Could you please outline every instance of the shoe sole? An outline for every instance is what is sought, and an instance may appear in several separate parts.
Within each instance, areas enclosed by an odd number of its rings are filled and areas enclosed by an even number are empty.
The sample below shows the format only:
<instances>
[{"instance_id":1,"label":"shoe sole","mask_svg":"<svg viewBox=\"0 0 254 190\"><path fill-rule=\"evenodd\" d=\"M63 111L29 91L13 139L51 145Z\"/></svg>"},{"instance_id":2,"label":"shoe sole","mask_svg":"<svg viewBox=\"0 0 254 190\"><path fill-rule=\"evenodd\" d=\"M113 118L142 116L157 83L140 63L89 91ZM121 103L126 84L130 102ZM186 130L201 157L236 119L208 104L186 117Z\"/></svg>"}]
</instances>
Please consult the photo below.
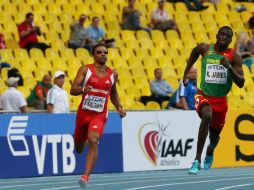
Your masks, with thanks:
<instances>
[{"instance_id":1,"label":"shoe sole","mask_svg":"<svg viewBox=\"0 0 254 190\"><path fill-rule=\"evenodd\" d=\"M81 178L78 182L81 188L85 188L86 184Z\"/></svg>"},{"instance_id":2,"label":"shoe sole","mask_svg":"<svg viewBox=\"0 0 254 190\"><path fill-rule=\"evenodd\" d=\"M197 175L197 172L190 172L189 170L188 174L193 175Z\"/></svg>"}]
</instances>

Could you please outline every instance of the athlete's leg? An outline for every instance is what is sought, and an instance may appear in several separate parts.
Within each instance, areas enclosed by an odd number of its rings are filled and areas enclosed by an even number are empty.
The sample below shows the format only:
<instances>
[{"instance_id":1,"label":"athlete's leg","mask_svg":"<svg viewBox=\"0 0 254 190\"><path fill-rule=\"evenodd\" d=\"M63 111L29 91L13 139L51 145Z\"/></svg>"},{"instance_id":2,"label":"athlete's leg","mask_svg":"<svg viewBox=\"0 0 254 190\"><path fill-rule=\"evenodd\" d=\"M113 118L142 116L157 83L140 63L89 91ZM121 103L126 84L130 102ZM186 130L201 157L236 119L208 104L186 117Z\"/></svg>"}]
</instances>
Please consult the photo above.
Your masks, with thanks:
<instances>
[{"instance_id":1,"label":"athlete's leg","mask_svg":"<svg viewBox=\"0 0 254 190\"><path fill-rule=\"evenodd\" d=\"M201 118L201 123L199 129L198 137L197 148L196 156L195 160L198 160L200 164L201 160L201 156L204 146L207 136L210 123L211 123L212 115L212 110L211 106L207 103L203 103L198 110Z\"/></svg>"},{"instance_id":2,"label":"athlete's leg","mask_svg":"<svg viewBox=\"0 0 254 190\"><path fill-rule=\"evenodd\" d=\"M219 134L220 136L221 129L217 129L217 128L210 127L209 130L209 135L210 143L207 148L206 154L203 165L204 165L204 169L206 170L210 169L213 163L214 158L213 155L215 149L219 141L220 137Z\"/></svg>"},{"instance_id":3,"label":"athlete's leg","mask_svg":"<svg viewBox=\"0 0 254 190\"><path fill-rule=\"evenodd\" d=\"M75 149L78 154L81 154L83 151L87 141L88 129L88 124L84 123L76 123L76 125L74 133L74 139Z\"/></svg>"},{"instance_id":4,"label":"athlete's leg","mask_svg":"<svg viewBox=\"0 0 254 190\"><path fill-rule=\"evenodd\" d=\"M89 148L85 164L86 166L84 175L88 177L89 179L89 176L97 160L98 154L98 148L99 140L101 136L105 125L106 119L106 118L95 117L90 123L89 125L88 134L88 144Z\"/></svg>"},{"instance_id":5,"label":"athlete's leg","mask_svg":"<svg viewBox=\"0 0 254 190\"><path fill-rule=\"evenodd\" d=\"M207 149L207 150L206 154L209 155L211 155L212 156L216 147L217 146L220 139L220 137L221 129L217 129L210 127L209 133L210 143Z\"/></svg>"},{"instance_id":6,"label":"athlete's leg","mask_svg":"<svg viewBox=\"0 0 254 190\"><path fill-rule=\"evenodd\" d=\"M99 137L100 137L99 133L94 131L90 131L88 134L88 144L89 148L88 153L86 157L86 161L85 164L86 166L84 176L85 174L88 178L89 177L92 169L97 160L98 154L98 147Z\"/></svg>"}]
</instances>

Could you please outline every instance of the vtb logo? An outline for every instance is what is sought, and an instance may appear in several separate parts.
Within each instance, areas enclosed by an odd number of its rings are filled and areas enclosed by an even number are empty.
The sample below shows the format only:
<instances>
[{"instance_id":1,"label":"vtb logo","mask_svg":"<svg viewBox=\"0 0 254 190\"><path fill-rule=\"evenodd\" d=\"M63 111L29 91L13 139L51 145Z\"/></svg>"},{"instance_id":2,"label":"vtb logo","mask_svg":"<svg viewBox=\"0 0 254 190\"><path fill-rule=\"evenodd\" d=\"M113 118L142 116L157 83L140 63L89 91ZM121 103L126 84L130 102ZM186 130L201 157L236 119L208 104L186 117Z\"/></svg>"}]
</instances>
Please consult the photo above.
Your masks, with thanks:
<instances>
[{"instance_id":1,"label":"vtb logo","mask_svg":"<svg viewBox=\"0 0 254 190\"><path fill-rule=\"evenodd\" d=\"M27 126L28 116L13 116L9 124L7 134L7 138L9 147L14 157L15 156L28 156L29 154L29 150L27 142L24 135L25 131ZM13 145L15 142L16 141L21 141L21 144L22 142L24 146L24 150L15 150Z\"/></svg>"}]
</instances>

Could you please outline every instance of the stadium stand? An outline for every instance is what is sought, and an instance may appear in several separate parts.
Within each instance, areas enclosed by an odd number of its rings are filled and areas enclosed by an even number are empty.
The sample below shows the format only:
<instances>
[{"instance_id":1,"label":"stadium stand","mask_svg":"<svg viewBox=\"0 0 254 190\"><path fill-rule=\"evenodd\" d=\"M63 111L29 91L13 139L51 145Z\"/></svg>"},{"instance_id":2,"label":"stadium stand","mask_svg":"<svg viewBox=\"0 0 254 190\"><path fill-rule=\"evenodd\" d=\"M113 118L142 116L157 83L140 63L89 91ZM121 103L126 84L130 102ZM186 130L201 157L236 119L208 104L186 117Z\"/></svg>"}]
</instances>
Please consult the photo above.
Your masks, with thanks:
<instances>
[{"instance_id":1,"label":"stadium stand","mask_svg":"<svg viewBox=\"0 0 254 190\"><path fill-rule=\"evenodd\" d=\"M123 105L128 109L147 110L154 109L160 109L160 106L153 102L145 106L139 100L140 95L150 95L149 87L149 83L153 76L153 69L159 66L162 67L167 81L176 89L179 81L182 78L183 70L191 50L197 43L204 42L214 42L217 30L221 25L230 25L236 34L240 31L246 31L250 37L251 31L248 27L248 20L252 15L254 8L254 3L240 3L247 7L247 11L239 12L235 12L235 8L240 4L232 0L223 0L218 3L216 8L210 3L204 3L210 7L202 12L189 12L183 2L171 3L166 3L165 8L176 21L179 27L181 34L181 39L175 31L169 30L165 33L157 30L152 30L150 35L146 32L141 30L136 32L121 29L120 25L121 21L121 11L123 7L127 5L127 1L123 0L5 0L0 2L0 33L3 33L6 41L7 49L0 50L0 54L3 60L9 62L18 68L24 77L24 87L19 87L24 95L28 95L33 85L47 72L52 74L59 69L66 72L66 77L65 90L69 90L74 77L80 65L85 64L92 63L93 60L86 49L82 49L72 50L67 48L67 41L70 33L69 24L75 20L82 12L89 17L85 24L86 28L91 23L92 16L99 16L100 20L100 24L107 34L107 38L115 38L115 48L109 48L109 54L108 65L116 69L119 74L118 89L122 99ZM17 24L23 21L24 17L27 12L33 12L35 16L35 23L43 30L43 35L39 37L40 41L50 44L52 48L46 50L45 55L39 49L33 49L28 53L24 50L19 48L18 41ZM229 104L231 108L244 109L254 107L253 94L254 96L254 65L250 71L244 64L244 69L246 80L246 86L242 89L233 87L229 95ZM157 1L151 0L136 0L136 6L143 14L141 20L141 26L149 27L151 12L157 5ZM80 99L72 96L70 100L71 109L76 110L78 106ZM7 79L6 72L4 71L0 80L0 93L6 89L3 81ZM109 109L115 110L111 103L109 103ZM235 41L235 36L231 45L232 48ZM200 69L200 62L196 66Z\"/></svg>"}]
</instances>

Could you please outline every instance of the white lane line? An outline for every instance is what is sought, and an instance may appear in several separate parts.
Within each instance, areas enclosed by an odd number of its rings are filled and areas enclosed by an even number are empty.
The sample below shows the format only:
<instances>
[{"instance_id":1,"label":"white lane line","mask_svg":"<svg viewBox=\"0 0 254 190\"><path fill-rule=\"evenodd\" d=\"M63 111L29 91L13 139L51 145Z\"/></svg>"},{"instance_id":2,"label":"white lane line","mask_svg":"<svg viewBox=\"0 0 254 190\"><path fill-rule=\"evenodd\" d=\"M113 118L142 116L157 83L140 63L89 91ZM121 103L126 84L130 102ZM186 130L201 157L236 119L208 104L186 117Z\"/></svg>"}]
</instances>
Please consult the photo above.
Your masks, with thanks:
<instances>
[{"instance_id":1,"label":"white lane line","mask_svg":"<svg viewBox=\"0 0 254 190\"><path fill-rule=\"evenodd\" d=\"M143 176L147 176L151 175L152 172L154 177L155 176L158 174L161 174L162 176L167 175L173 175L173 177L178 176L185 176L187 169L185 170L174 170L154 171L149 171L125 172L121 173L103 174L92 174L91 176L95 177L104 178L110 178L115 177L113 178L129 177L133 177L138 176L136 177ZM243 173L253 172L254 168L254 167L250 168L251 167L238 167L234 168L228 168L216 169L212 169L209 171L207 171L207 174L224 174L236 173L245 172ZM52 179L52 180L56 178L78 178L81 176L79 175L68 175L63 176L56 176L36 177L32 177L24 178L21 180L18 179L20 178L12 179L8 179L8 181L13 182L26 181L38 179ZM174 175L177 173L181 173L183 174ZM0 184L6 182L1 182L2 180L1 178L0 183ZM7 180L6 178L4 181ZM206 174L201 174L204 175Z\"/></svg>"},{"instance_id":2,"label":"white lane line","mask_svg":"<svg viewBox=\"0 0 254 190\"><path fill-rule=\"evenodd\" d=\"M136 183L140 183L151 182L156 181L153 179L149 179L151 180L144 180L128 181L116 182L118 183L113 182L109 183L93 184L89 184L86 186L98 186L115 185L125 184ZM233 179L231 178L229 179L223 179L213 180L209 180L194 182L176 183L167 184L151 186L144 186L146 187L144 188L148 188L160 186L169 186L176 185L187 184L203 182L204 184L204 182L223 181L230 181ZM65 186L63 187L52 188L40 189L41 190L47 190L64 189L68 189L74 187L72 186ZM169 179L157 179L156 182L163 181L169 181ZM236 179L247 179L249 178L253 179L254 177L243 177L241 178L233 178ZM132 188L130 189L123 189L126 190L134 190L137 188ZM187 179L185 178L177 178L180 180ZM196 177L192 177L196 179L198 178ZM143 187L139 188L141 189L145 187ZM213 176L216 177L218 176ZM203 177L198 177L201 178Z\"/></svg>"},{"instance_id":3,"label":"white lane line","mask_svg":"<svg viewBox=\"0 0 254 190\"><path fill-rule=\"evenodd\" d=\"M96 174L91 175L90 181L101 181L102 179L105 180L112 180L112 178L119 180L128 178L129 179L149 178L153 178L153 179L157 178L166 177L164 176L170 177L173 179L175 179L177 177L188 177L187 173L183 174L176 175L172 176L170 175L166 175L166 173L157 173L161 175L153 174L151 177L151 172L147 175L142 175L126 176L119 174L122 176L114 176L114 177L110 174L99 174L102 175L108 175L106 176L98 176L98 174L94 175ZM31 178L27 178L20 180L13 180L9 179L8 181L0 182L0 184L21 183L27 183L40 182L44 182L49 181L47 182L55 181L56 179L55 180L56 177L59 179L56 180L76 180L79 179L80 176L75 176L77 175L73 176L58 176L44 177ZM242 172L227 172L219 174L216 172L201 173L203 177L209 177L212 175L216 174L218 178L218 175L223 175L223 176L232 174L243 175L251 175L253 174L253 170L252 170L241 173Z\"/></svg>"},{"instance_id":4,"label":"white lane line","mask_svg":"<svg viewBox=\"0 0 254 190\"><path fill-rule=\"evenodd\" d=\"M253 183L251 184L246 184L231 186L224 187L222 188L218 188L214 190L219 190L232 189L234 188L246 186L253 185Z\"/></svg>"},{"instance_id":5,"label":"white lane line","mask_svg":"<svg viewBox=\"0 0 254 190\"><path fill-rule=\"evenodd\" d=\"M125 189L120 189L123 190L131 190L146 189L160 187L168 186L183 185L191 184L202 183L216 182L223 181L228 181L239 180L250 179L254 179L254 177L246 177L242 178L237 178L225 179L211 180L199 181L189 182L175 183L163 184L159 185L145 186L138 187ZM49 188L48 190L50 190Z\"/></svg>"},{"instance_id":6,"label":"white lane line","mask_svg":"<svg viewBox=\"0 0 254 190\"><path fill-rule=\"evenodd\" d=\"M81 187L79 186L67 186L65 187L60 187L47 189L39 189L42 190L55 190L64 189L68 189L77 187Z\"/></svg>"},{"instance_id":7,"label":"white lane line","mask_svg":"<svg viewBox=\"0 0 254 190\"><path fill-rule=\"evenodd\" d=\"M69 183L73 183L73 181L71 182L59 182L45 183L35 183L31 184L17 185L6 186L0 187L0 189L9 188L24 187L34 186L49 185L58 184Z\"/></svg>"},{"instance_id":8,"label":"white lane line","mask_svg":"<svg viewBox=\"0 0 254 190\"><path fill-rule=\"evenodd\" d=\"M208 177L206 176L188 176L187 175L180 178L171 178L170 180L169 176L160 177L160 179L155 178L156 177L146 179L144 178L134 178L137 180L130 180L130 178L122 179L125 181L114 182L115 180L112 182L105 183L99 184L92 184L91 186L110 185L122 184L131 183L141 183L146 182L153 181L156 179L156 181L163 181L168 180L166 181L173 180L179 180L186 179L187 176L188 178L189 179L201 179L206 178ZM36 183L13 185L9 185L1 187L0 188L0 189L7 188L25 187L38 186L43 185L62 184L70 183L70 184L74 182L73 180L61 182L50 182L44 183L46 182L40 183ZM249 174L236 174L232 175L232 174L230 175L225 175L222 177L228 177L245 176L249 176ZM209 177L213 178L217 178L219 176L210 175L212 176L207 176ZM90 181L94 181L95 183L95 179ZM254 175L254 173L251 174ZM116 179L119 180L121 180L120 179ZM128 181L125 180L128 179ZM165 179L162 179L163 178Z\"/></svg>"}]
</instances>

